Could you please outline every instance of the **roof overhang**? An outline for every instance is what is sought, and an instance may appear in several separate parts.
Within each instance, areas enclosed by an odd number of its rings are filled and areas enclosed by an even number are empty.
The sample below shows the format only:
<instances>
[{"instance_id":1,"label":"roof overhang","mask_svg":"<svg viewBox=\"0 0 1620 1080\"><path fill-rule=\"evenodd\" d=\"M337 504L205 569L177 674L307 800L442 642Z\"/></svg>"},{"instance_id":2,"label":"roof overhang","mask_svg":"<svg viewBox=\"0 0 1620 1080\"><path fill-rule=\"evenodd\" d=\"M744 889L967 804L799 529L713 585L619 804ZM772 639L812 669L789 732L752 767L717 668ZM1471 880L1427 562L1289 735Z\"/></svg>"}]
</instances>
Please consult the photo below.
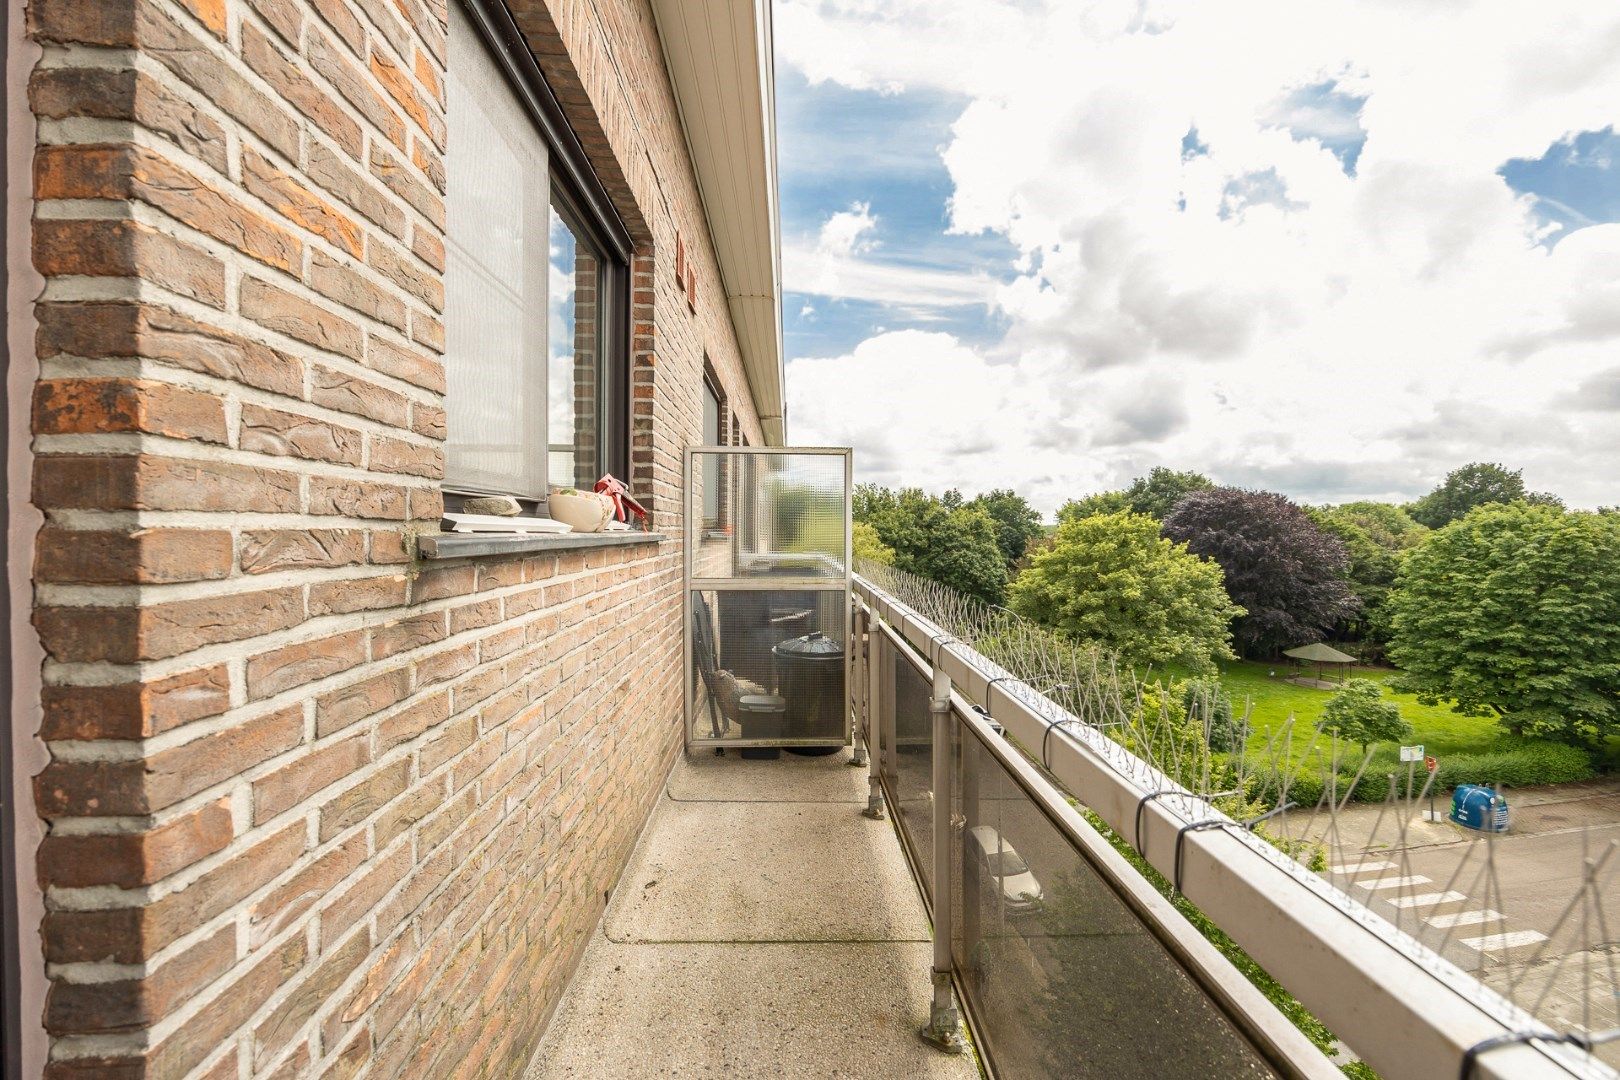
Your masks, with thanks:
<instances>
[{"instance_id":1,"label":"roof overhang","mask_svg":"<svg viewBox=\"0 0 1620 1080\"><path fill-rule=\"evenodd\" d=\"M767 445L784 444L784 363L782 347L780 225L778 209L773 46L770 0L651 0L696 175L738 345Z\"/></svg>"}]
</instances>

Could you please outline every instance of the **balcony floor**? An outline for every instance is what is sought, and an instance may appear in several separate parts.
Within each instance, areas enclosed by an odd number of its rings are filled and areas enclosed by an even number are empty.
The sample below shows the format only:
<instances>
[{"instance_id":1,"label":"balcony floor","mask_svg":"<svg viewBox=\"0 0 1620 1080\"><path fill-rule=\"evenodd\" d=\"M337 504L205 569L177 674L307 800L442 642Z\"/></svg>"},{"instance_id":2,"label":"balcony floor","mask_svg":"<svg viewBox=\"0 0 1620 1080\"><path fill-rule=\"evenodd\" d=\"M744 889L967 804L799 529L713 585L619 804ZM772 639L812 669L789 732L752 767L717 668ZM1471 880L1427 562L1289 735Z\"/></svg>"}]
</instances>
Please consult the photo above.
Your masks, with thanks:
<instances>
[{"instance_id":1,"label":"balcony floor","mask_svg":"<svg viewBox=\"0 0 1620 1080\"><path fill-rule=\"evenodd\" d=\"M820 759L784 754L779 761L741 761L732 750L724 757L684 757L678 764L529 1070L529 1080L586 1077L859 1077L974 1078L980 1074L971 1058L943 1056L918 1039L928 1013L931 946L926 914L890 823L864 819L867 770L848 767L849 751Z\"/></svg>"}]
</instances>

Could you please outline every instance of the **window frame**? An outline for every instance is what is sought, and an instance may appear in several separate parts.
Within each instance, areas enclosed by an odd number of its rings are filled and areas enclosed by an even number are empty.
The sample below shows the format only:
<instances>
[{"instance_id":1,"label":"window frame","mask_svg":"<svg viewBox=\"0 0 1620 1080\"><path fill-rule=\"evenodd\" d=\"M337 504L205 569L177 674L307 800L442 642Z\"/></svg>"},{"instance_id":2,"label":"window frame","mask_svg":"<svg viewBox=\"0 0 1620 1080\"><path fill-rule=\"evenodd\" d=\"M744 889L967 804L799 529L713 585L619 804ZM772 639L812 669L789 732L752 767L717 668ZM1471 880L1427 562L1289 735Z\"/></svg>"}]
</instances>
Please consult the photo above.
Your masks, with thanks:
<instances>
[{"instance_id":1,"label":"window frame","mask_svg":"<svg viewBox=\"0 0 1620 1080\"><path fill-rule=\"evenodd\" d=\"M630 459L630 269L633 247L629 232L589 160L585 150L512 17L501 0L451 0L482 39L521 107L530 117L548 152L551 204L560 204L571 227L577 225L584 238L601 256L600 312L598 469L628 481ZM458 509L462 500L484 494L445 484L446 510ZM549 446L544 474L549 491ZM519 500L543 506L544 500ZM454 153L454 132L448 153Z\"/></svg>"}]
</instances>

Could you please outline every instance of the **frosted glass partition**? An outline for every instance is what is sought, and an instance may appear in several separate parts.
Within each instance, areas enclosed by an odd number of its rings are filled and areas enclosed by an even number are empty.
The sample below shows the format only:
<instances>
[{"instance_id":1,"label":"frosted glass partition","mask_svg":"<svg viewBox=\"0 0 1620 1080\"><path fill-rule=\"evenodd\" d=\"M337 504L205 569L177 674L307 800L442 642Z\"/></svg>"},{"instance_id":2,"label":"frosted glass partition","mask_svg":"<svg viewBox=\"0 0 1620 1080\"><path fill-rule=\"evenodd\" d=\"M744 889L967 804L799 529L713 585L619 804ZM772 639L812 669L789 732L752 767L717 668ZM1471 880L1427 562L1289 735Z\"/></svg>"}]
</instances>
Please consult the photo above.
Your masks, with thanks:
<instances>
[{"instance_id":1,"label":"frosted glass partition","mask_svg":"<svg viewBox=\"0 0 1620 1080\"><path fill-rule=\"evenodd\" d=\"M685 716L688 747L764 746L835 747L850 741L849 671L851 458L846 448L697 447L687 450L685 464Z\"/></svg>"}]
</instances>

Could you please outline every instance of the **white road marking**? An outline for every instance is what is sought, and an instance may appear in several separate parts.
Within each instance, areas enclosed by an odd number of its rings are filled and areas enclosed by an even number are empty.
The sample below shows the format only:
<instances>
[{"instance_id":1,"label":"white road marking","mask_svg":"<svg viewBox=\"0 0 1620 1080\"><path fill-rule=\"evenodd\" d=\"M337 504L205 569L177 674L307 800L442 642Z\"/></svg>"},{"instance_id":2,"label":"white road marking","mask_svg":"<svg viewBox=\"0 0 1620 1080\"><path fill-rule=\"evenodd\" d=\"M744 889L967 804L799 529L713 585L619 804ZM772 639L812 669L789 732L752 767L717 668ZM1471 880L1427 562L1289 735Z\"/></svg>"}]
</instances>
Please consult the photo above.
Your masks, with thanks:
<instances>
[{"instance_id":1,"label":"white road marking","mask_svg":"<svg viewBox=\"0 0 1620 1080\"><path fill-rule=\"evenodd\" d=\"M1388 861L1370 861L1363 863L1350 863L1334 865L1329 867L1329 873L1336 875L1358 875L1396 869L1396 864Z\"/></svg>"},{"instance_id":2,"label":"white road marking","mask_svg":"<svg viewBox=\"0 0 1620 1080\"><path fill-rule=\"evenodd\" d=\"M1463 945L1481 952L1501 952L1538 944L1547 940L1547 935L1535 930L1522 930L1493 934L1480 937L1459 939Z\"/></svg>"},{"instance_id":3,"label":"white road marking","mask_svg":"<svg viewBox=\"0 0 1620 1080\"><path fill-rule=\"evenodd\" d=\"M1500 913L1491 909L1476 909L1465 911L1436 914L1427 918L1426 922L1431 926L1440 929L1450 929L1461 926L1468 926L1491 921L1500 921L1506 918Z\"/></svg>"},{"instance_id":4,"label":"white road marking","mask_svg":"<svg viewBox=\"0 0 1620 1080\"><path fill-rule=\"evenodd\" d=\"M1388 901L1394 906L1400 908L1413 908L1423 906L1435 906L1467 901L1467 895L1453 890L1451 891L1426 893L1392 898Z\"/></svg>"},{"instance_id":5,"label":"white road marking","mask_svg":"<svg viewBox=\"0 0 1620 1080\"><path fill-rule=\"evenodd\" d=\"M1425 876L1417 875L1381 879L1376 881L1359 881L1355 883L1358 887L1371 890L1378 890L1394 888L1400 888L1412 885L1431 884L1431 879Z\"/></svg>"}]
</instances>

